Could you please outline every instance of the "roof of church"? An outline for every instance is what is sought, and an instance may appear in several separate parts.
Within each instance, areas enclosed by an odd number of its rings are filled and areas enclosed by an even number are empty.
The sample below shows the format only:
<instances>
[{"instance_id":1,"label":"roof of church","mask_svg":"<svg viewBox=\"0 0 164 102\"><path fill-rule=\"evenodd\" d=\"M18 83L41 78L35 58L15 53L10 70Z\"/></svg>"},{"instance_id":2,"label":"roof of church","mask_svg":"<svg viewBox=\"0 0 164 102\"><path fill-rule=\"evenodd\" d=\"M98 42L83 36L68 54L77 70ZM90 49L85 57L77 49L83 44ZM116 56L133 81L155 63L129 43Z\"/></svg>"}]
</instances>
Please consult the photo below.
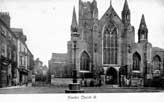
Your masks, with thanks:
<instances>
[{"instance_id":1,"label":"roof of church","mask_svg":"<svg viewBox=\"0 0 164 102\"><path fill-rule=\"evenodd\" d=\"M110 0L110 5L106 12L104 14L101 18L100 21L105 17L108 16L117 16L121 21L121 19L118 15L114 9L112 5L112 2Z\"/></svg>"},{"instance_id":2,"label":"roof of church","mask_svg":"<svg viewBox=\"0 0 164 102\"><path fill-rule=\"evenodd\" d=\"M151 48L155 51L160 51L164 52L164 49L162 48L157 47L153 47Z\"/></svg>"}]
</instances>

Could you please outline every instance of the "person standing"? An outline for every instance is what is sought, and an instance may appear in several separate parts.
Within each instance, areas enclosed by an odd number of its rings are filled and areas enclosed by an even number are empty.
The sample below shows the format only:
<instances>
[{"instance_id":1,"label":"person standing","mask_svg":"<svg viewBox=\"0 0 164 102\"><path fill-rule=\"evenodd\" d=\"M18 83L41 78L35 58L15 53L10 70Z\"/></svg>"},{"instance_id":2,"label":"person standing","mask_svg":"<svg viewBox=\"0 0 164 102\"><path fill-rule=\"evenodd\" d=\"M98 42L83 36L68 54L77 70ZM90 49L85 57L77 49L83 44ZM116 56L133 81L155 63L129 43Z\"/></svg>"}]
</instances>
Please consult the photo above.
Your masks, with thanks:
<instances>
[{"instance_id":1,"label":"person standing","mask_svg":"<svg viewBox=\"0 0 164 102\"><path fill-rule=\"evenodd\" d=\"M28 86L28 81L26 81L26 86Z\"/></svg>"},{"instance_id":2,"label":"person standing","mask_svg":"<svg viewBox=\"0 0 164 102\"><path fill-rule=\"evenodd\" d=\"M127 85L128 88L130 84L130 82L129 78L126 79Z\"/></svg>"}]
</instances>

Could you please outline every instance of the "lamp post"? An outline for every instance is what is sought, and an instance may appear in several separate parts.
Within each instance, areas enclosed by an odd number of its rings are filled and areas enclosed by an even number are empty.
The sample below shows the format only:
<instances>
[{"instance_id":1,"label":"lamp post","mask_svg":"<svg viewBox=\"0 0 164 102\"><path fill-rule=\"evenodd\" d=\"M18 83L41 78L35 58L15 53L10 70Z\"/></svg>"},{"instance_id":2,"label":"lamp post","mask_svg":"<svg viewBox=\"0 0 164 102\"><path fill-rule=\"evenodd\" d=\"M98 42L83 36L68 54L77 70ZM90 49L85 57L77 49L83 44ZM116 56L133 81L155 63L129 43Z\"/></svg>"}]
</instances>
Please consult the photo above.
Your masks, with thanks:
<instances>
[{"instance_id":1,"label":"lamp post","mask_svg":"<svg viewBox=\"0 0 164 102\"><path fill-rule=\"evenodd\" d=\"M66 92L64 93L84 93L84 91L85 90L81 89L81 87L80 83L77 82L77 75L76 60L76 53L77 45L76 47L77 43L78 38L79 40L79 35L81 35L77 32L72 32L71 36L72 36L73 45L74 55L74 59L73 63L74 61L73 68L73 81L72 79L73 83L69 84L69 89L64 91Z\"/></svg>"},{"instance_id":2,"label":"lamp post","mask_svg":"<svg viewBox=\"0 0 164 102\"><path fill-rule=\"evenodd\" d=\"M77 76L76 63L76 49L77 49L76 45L77 41L75 40L73 41L74 45L73 49L74 51L74 61L73 74L73 83L77 83Z\"/></svg>"}]
</instances>

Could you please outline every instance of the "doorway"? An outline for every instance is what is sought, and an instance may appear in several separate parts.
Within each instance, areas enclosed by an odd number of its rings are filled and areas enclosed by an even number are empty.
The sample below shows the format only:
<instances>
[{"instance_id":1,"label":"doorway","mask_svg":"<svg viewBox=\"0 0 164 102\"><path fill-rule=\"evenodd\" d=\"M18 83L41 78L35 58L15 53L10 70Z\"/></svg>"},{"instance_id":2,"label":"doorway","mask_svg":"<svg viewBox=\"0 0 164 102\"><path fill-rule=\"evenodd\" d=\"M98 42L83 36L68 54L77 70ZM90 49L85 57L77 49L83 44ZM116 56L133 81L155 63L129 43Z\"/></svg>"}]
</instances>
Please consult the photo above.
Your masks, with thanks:
<instances>
[{"instance_id":1,"label":"doorway","mask_svg":"<svg viewBox=\"0 0 164 102\"><path fill-rule=\"evenodd\" d=\"M117 84L117 70L115 68L111 67L108 69L107 68L106 77L106 84Z\"/></svg>"}]
</instances>

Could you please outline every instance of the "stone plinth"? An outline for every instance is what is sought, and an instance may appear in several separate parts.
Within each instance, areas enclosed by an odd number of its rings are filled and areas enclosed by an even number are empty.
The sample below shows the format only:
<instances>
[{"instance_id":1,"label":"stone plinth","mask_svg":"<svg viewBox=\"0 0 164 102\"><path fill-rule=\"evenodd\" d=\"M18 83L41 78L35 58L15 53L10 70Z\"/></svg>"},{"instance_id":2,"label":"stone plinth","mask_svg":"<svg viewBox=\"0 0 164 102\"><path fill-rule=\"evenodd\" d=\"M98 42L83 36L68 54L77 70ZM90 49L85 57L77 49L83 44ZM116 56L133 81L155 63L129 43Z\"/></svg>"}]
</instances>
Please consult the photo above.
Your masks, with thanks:
<instances>
[{"instance_id":1,"label":"stone plinth","mask_svg":"<svg viewBox=\"0 0 164 102\"><path fill-rule=\"evenodd\" d=\"M73 83L69 84L69 89L64 91L66 92L64 93L84 93L84 90L83 89L79 89L81 88L80 83Z\"/></svg>"}]
</instances>

